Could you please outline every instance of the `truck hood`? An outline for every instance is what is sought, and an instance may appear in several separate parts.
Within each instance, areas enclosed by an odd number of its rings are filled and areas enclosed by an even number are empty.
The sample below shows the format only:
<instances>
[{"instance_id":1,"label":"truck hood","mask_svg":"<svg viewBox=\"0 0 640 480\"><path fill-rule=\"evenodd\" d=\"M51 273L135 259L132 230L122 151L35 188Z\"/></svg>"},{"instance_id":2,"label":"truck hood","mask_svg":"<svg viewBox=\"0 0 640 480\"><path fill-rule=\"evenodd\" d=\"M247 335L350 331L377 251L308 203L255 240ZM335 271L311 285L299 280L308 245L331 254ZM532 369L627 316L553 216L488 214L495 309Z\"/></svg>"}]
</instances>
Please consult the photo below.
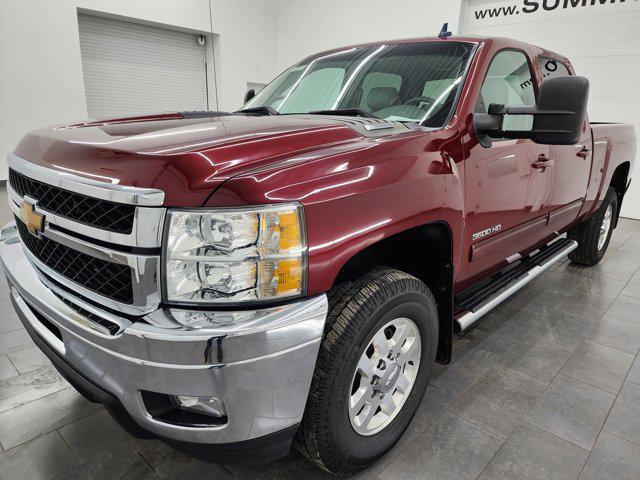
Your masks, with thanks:
<instances>
[{"instance_id":1,"label":"truck hood","mask_svg":"<svg viewBox=\"0 0 640 480\"><path fill-rule=\"evenodd\" d=\"M366 137L353 126L354 120L314 115L298 115L255 117L240 115L227 115L218 117L192 118L184 114L167 114L158 116L133 117L44 128L27 134L16 148L15 154L25 160L53 169L111 183L137 187L157 188L165 191L165 205L170 206L200 206L223 181L235 176L304 153L361 141ZM358 119L360 123L378 120Z\"/></svg>"}]
</instances>

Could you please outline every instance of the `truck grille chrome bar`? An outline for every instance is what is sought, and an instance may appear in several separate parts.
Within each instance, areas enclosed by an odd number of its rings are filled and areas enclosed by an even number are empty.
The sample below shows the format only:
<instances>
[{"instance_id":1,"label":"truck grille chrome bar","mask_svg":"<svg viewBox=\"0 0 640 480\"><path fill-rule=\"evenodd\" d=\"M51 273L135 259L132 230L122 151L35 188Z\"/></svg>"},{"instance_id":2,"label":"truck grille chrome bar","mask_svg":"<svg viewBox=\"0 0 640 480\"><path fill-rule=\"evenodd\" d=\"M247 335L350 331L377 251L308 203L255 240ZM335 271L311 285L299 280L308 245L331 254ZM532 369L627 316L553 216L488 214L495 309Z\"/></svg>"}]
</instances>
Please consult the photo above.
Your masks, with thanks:
<instances>
[{"instance_id":1,"label":"truck grille chrome bar","mask_svg":"<svg viewBox=\"0 0 640 480\"><path fill-rule=\"evenodd\" d=\"M58 188L81 194L98 199L119 203L141 206L162 206L164 202L164 191L148 188L131 187L120 185L114 180L107 184L106 177L99 181L69 172L56 170L28 162L12 153L8 157L8 167L30 178Z\"/></svg>"},{"instance_id":2,"label":"truck grille chrome bar","mask_svg":"<svg viewBox=\"0 0 640 480\"><path fill-rule=\"evenodd\" d=\"M15 192L22 197L27 196L38 200L39 206L54 214L59 215L99 228L119 233L130 234L132 230L135 210L135 206L101 200L58 188L27 177L10 168L9 173L9 182Z\"/></svg>"}]
</instances>

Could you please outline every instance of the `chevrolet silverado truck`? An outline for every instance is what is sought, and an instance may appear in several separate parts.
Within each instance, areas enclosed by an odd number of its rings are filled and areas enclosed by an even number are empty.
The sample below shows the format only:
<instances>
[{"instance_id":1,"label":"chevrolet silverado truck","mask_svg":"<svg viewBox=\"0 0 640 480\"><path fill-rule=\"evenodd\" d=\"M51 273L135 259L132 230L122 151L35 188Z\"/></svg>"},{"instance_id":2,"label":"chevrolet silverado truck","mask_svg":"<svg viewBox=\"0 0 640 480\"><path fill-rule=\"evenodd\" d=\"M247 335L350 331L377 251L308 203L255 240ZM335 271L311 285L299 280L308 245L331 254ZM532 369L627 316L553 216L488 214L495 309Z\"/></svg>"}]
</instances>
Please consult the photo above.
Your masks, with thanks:
<instances>
[{"instance_id":1,"label":"chevrolet silverado truck","mask_svg":"<svg viewBox=\"0 0 640 480\"><path fill-rule=\"evenodd\" d=\"M8 195L15 220L1 231L0 254L15 309L32 338L68 381L89 400L102 403L119 423L136 436L159 439L194 456L220 462L269 460L286 454L293 443L314 463L335 474L349 474L376 461L396 443L411 421L425 393L434 362L450 363L454 338L467 332L484 314L566 256L577 265L596 265L605 254L633 171L636 143L631 125L589 123L586 112L589 81L576 75L568 59L550 51L510 39L443 36L359 45L313 55L285 71L259 93L250 92L238 112L184 112L84 122L46 128L27 134L9 156Z\"/></svg>"}]
</instances>

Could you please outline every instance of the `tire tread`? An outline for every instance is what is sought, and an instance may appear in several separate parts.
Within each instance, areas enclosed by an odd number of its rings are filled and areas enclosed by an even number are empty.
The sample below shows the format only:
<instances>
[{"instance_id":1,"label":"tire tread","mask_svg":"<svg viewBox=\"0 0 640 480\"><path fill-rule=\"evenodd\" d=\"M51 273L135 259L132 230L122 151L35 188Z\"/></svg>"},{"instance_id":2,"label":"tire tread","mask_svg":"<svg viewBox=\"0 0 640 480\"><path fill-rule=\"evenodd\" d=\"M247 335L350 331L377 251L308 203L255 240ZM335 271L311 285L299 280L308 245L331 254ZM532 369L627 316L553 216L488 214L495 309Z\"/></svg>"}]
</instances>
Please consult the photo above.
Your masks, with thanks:
<instances>
[{"instance_id":1,"label":"tire tread","mask_svg":"<svg viewBox=\"0 0 640 480\"><path fill-rule=\"evenodd\" d=\"M609 187L602 203L598 211L589 218L577 224L570 229L567 234L567 238L578 242L578 247L568 255L569 259L574 263L587 266L592 266L596 264L601 260L608 245L608 240L603 252L599 252L597 247L598 243L600 226L607 208L614 201L614 207L617 207L617 195L614 189ZM617 208L614 208L614 214L617 214ZM611 235L613 228L609 234Z\"/></svg>"},{"instance_id":2,"label":"tire tread","mask_svg":"<svg viewBox=\"0 0 640 480\"><path fill-rule=\"evenodd\" d=\"M347 349L353 342L362 325L366 324L368 317L374 306L384 303L384 299L409 289L424 294L428 302L435 307L435 299L426 285L416 278L403 272L387 268L376 268L360 273L359 277L346 280L328 292L329 312L326 320L324 337L321 344L304 415L293 443L303 455L320 467L333 474L346 475L353 473L360 468L348 464L341 459L332 447L329 426L327 421L331 395L336 390L335 385L340 379L339 374Z\"/></svg>"}]
</instances>

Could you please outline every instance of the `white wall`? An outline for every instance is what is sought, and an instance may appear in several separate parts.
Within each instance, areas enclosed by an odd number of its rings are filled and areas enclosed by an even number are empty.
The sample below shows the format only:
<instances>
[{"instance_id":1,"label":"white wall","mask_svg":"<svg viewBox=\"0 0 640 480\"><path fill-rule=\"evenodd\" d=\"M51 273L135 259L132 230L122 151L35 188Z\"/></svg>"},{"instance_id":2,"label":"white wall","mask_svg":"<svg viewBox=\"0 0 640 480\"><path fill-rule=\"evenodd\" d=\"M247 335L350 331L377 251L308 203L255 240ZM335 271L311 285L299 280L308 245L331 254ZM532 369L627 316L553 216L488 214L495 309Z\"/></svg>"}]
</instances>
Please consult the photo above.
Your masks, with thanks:
<instances>
[{"instance_id":1,"label":"white wall","mask_svg":"<svg viewBox=\"0 0 640 480\"><path fill-rule=\"evenodd\" d=\"M218 81L218 90L220 97L219 110L228 111L236 110L242 105L248 82L261 83L269 83L279 72L276 63L276 20L278 13L276 0L211 0L213 12L213 32L219 35L216 54Z\"/></svg>"},{"instance_id":2,"label":"white wall","mask_svg":"<svg viewBox=\"0 0 640 480\"><path fill-rule=\"evenodd\" d=\"M625 122L635 125L636 133L640 135L640 90L637 85L640 69L640 1L607 1L603 4L599 1L573 1L577 6L564 0L532 0L526 7L522 0L466 0L462 30L468 34L495 35L516 38L555 51L568 57L579 75L583 75L590 79L589 117L591 121ZM640 178L638 178L640 158L636 158L635 178L623 204L622 215L633 218L640 218ZM479 18L477 13L489 9L500 9L498 16ZM504 15L504 7L517 9L518 14ZM531 12L536 4L540 6Z\"/></svg>"},{"instance_id":3,"label":"white wall","mask_svg":"<svg viewBox=\"0 0 640 480\"><path fill-rule=\"evenodd\" d=\"M450 31L457 32L460 9L460 0L325 0L277 0L278 6L277 31L277 62L279 69L283 70L308 55L327 49L372 41L431 36L437 36L444 22L448 22Z\"/></svg>"}]
</instances>

